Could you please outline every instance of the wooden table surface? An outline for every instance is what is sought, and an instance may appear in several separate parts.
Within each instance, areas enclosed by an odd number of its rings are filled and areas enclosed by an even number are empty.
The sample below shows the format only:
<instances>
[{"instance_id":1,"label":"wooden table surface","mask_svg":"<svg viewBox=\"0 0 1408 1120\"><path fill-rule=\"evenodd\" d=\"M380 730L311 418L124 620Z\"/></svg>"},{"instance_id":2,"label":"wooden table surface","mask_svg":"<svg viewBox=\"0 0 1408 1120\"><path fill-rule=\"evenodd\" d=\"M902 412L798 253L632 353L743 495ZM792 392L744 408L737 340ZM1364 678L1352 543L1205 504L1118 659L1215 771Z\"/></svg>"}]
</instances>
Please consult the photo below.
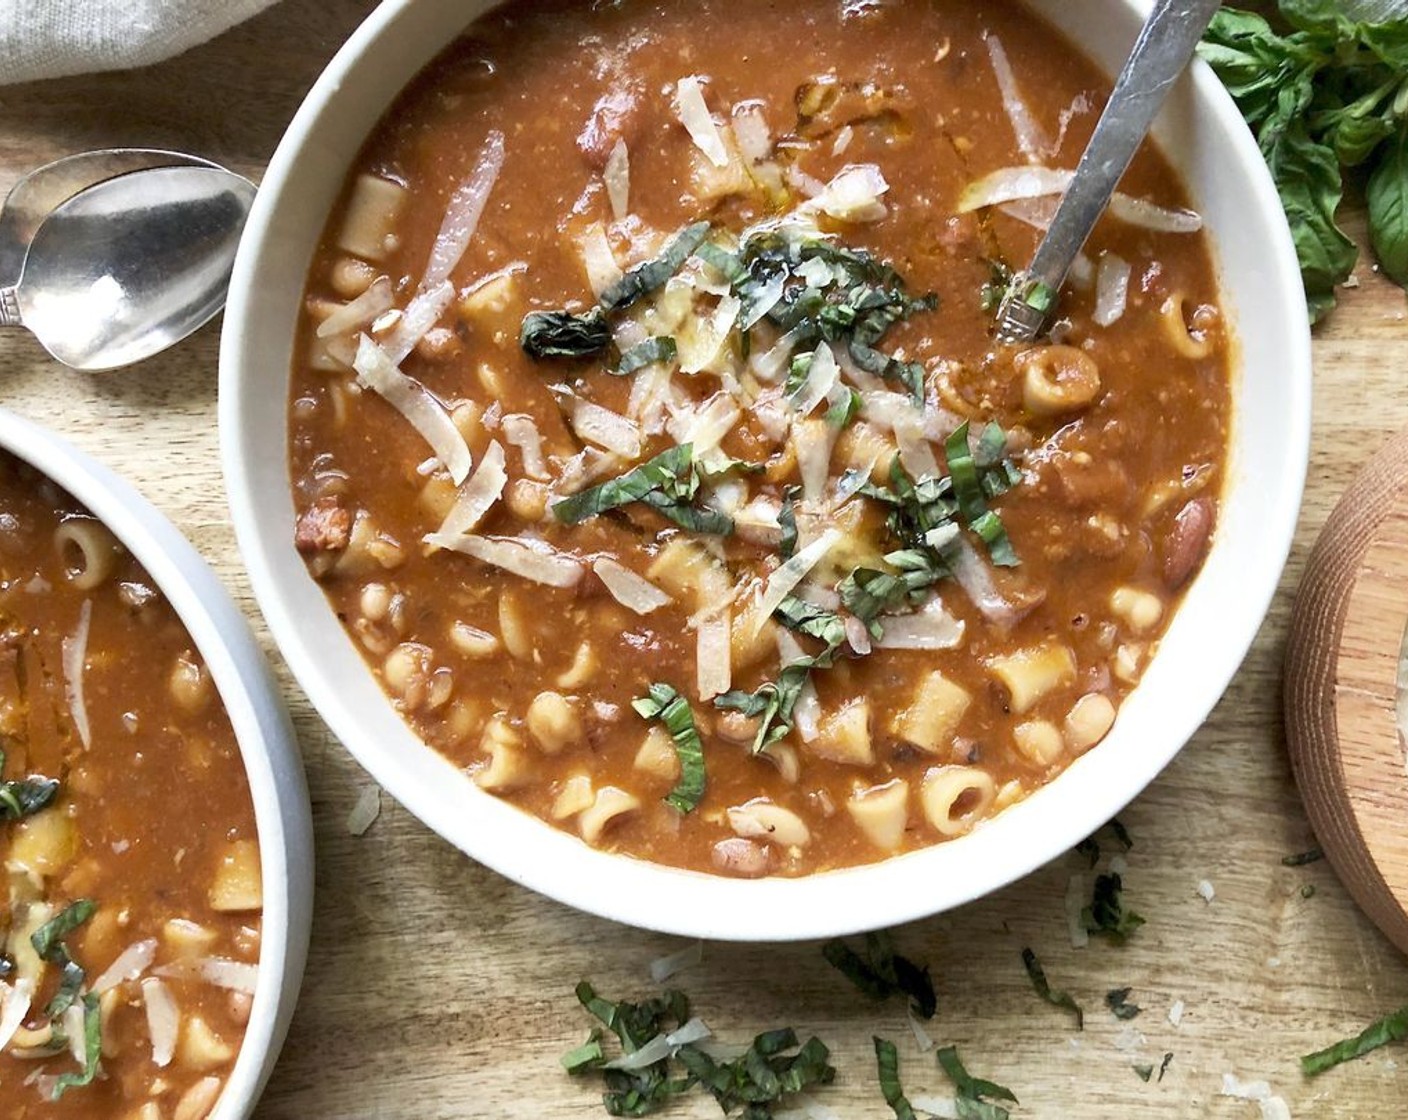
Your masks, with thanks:
<instances>
[{"instance_id":1,"label":"wooden table surface","mask_svg":"<svg viewBox=\"0 0 1408 1120\"><path fill-rule=\"evenodd\" d=\"M896 931L901 949L933 966L941 1009L930 1030L939 1043L956 1043L972 1072L1008 1084L1023 1101L1014 1118L1257 1117L1257 1105L1219 1096L1223 1073L1268 1080L1297 1118L1404 1116L1403 1047L1389 1048L1311 1081L1301 1078L1297 1058L1408 1002L1408 964L1357 911L1324 862L1292 870L1280 859L1314 844L1288 767L1280 713L1280 668L1292 594L1315 533L1354 472L1408 416L1408 303L1362 261L1356 286L1317 337L1314 441L1305 507L1283 587L1245 665L1204 729L1123 817L1135 841L1125 878L1127 901L1148 920L1126 946L1070 947L1062 904L1069 877L1085 865L1072 854L977 904ZM0 402L56 430L129 477L189 535L238 597L277 665L307 763L319 850L314 935L298 1014L258 1116L266 1118L604 1116L595 1088L563 1075L557 1056L583 1038L588 1025L571 992L587 976L606 994L637 998L651 992L647 962L682 943L584 916L513 885L462 856L389 800L366 836L349 835L346 815L369 780L333 739L280 664L248 589L226 510L215 437L217 324L133 373L89 376L61 370L22 332L0 337ZM141 71L0 88L0 193L27 169L72 151L116 145L168 146L199 152L257 178L308 85L371 5L370 0L290 0L184 58ZM792 1024L830 1043L839 1077L820 1097L846 1118L890 1116L878 1092L870 1039L875 1032L897 1040L909 1092L949 1092L931 1057L917 1054L900 1004L875 1005L860 997L808 942L793 946L707 945L703 964L676 978L720 1037L744 1040L763 1028ZM1022 946L1034 947L1053 982L1086 1006L1084 1033L1034 996L1019 959ZM1128 986L1144 1013L1124 1024L1103 1007L1106 990ZM1160 1059L1174 1054L1163 1081L1142 1082L1131 1066ZM666 1115L718 1116L710 1099L678 1102ZM1195 889L1206 878L1217 892L1210 904ZM1166 1015L1176 999L1185 1007L1179 1026Z\"/></svg>"}]
</instances>

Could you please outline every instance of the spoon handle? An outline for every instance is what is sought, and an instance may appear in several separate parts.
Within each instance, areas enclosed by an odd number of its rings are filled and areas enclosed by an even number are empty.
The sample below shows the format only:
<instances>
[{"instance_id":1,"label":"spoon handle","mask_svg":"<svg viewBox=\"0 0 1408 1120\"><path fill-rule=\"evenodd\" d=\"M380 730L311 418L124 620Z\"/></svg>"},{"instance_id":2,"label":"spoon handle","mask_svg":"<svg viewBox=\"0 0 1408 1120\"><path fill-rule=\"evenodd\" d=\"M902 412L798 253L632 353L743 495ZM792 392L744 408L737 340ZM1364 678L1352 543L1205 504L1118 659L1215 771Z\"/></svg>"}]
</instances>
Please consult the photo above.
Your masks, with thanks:
<instances>
[{"instance_id":1,"label":"spoon handle","mask_svg":"<svg viewBox=\"0 0 1408 1120\"><path fill-rule=\"evenodd\" d=\"M1001 342L1028 342L1040 333L1070 266L1087 240L1171 88L1188 63L1221 0L1158 0L1132 50L1029 269L1015 279L999 310L997 336Z\"/></svg>"},{"instance_id":2,"label":"spoon handle","mask_svg":"<svg viewBox=\"0 0 1408 1120\"><path fill-rule=\"evenodd\" d=\"M23 325L21 318L18 300L18 287L0 287L0 328L19 327Z\"/></svg>"}]
</instances>

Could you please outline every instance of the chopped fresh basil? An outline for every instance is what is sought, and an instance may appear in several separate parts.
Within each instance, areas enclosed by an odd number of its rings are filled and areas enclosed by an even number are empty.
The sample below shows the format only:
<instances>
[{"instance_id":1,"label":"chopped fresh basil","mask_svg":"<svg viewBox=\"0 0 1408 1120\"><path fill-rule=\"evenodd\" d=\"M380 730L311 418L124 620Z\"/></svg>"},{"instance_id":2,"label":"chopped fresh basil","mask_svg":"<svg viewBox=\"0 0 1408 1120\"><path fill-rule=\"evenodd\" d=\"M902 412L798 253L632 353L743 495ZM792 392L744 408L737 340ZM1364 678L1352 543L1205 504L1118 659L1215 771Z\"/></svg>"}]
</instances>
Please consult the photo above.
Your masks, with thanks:
<instances>
[{"instance_id":1,"label":"chopped fresh basil","mask_svg":"<svg viewBox=\"0 0 1408 1120\"><path fill-rule=\"evenodd\" d=\"M677 1055L692 1079L709 1091L726 1115L742 1105L742 1120L770 1120L773 1114L770 1106L811 1086L830 1084L836 1073L829 1061L829 1050L818 1038L812 1037L801 1047L794 1029L782 1028L757 1035L744 1055L729 1061L717 1060L694 1044L683 1045Z\"/></svg>"},{"instance_id":2,"label":"chopped fresh basil","mask_svg":"<svg viewBox=\"0 0 1408 1120\"><path fill-rule=\"evenodd\" d=\"M84 1037L83 1041L84 1063L80 1073L65 1072L56 1079L52 1090L51 1099L58 1100L71 1088L85 1087L91 1084L101 1067L102 1036L101 1029L101 1015L98 996L90 993L82 997Z\"/></svg>"},{"instance_id":3,"label":"chopped fresh basil","mask_svg":"<svg viewBox=\"0 0 1408 1120\"><path fill-rule=\"evenodd\" d=\"M605 1060L604 1053L601 1043L602 1034L599 1028L594 1028L584 1043L563 1055L560 1060L562 1065L569 1074L577 1074L599 1067Z\"/></svg>"},{"instance_id":4,"label":"chopped fresh basil","mask_svg":"<svg viewBox=\"0 0 1408 1120\"><path fill-rule=\"evenodd\" d=\"M533 359L558 358L587 358L603 353L611 343L611 330L600 307L578 315L564 310L538 311L528 314L523 320L520 331L520 346Z\"/></svg>"},{"instance_id":5,"label":"chopped fresh basil","mask_svg":"<svg viewBox=\"0 0 1408 1120\"><path fill-rule=\"evenodd\" d=\"M693 532L726 536L733 531L733 520L719 511L693 506L700 483L700 471L693 459L692 444L672 447L623 475L580 492L553 504L552 512L560 522L573 525L603 513L637 501L649 506L670 520Z\"/></svg>"},{"instance_id":6,"label":"chopped fresh basil","mask_svg":"<svg viewBox=\"0 0 1408 1120\"><path fill-rule=\"evenodd\" d=\"M1022 949L1021 954L1025 969L1038 996L1046 1002L1074 1014L1078 1030L1083 1030L1083 1009L1066 991L1051 989L1043 968L1033 950L1028 947Z\"/></svg>"},{"instance_id":7,"label":"chopped fresh basil","mask_svg":"<svg viewBox=\"0 0 1408 1120\"><path fill-rule=\"evenodd\" d=\"M632 1054L652 1038L677 1028L688 1019L689 1007L687 997L675 990L667 990L663 996L638 1003L611 1002L598 996L589 982L583 980L576 988L577 998L584 1008L604 1024L619 1039L624 1053ZM668 1057L635 1070L600 1070L604 1085L603 1104L610 1115L637 1117L654 1112L672 1097L689 1089L689 1078L671 1078ZM583 1072L593 1067L582 1063L574 1072ZM573 1051L571 1057L589 1049L589 1044ZM599 1031L592 1035L599 1042Z\"/></svg>"},{"instance_id":8,"label":"chopped fresh basil","mask_svg":"<svg viewBox=\"0 0 1408 1120\"><path fill-rule=\"evenodd\" d=\"M1152 1064L1142 1063L1135 1063L1132 1067L1137 1076L1144 1082L1147 1083L1151 1080L1154 1072L1154 1068Z\"/></svg>"},{"instance_id":9,"label":"chopped fresh basil","mask_svg":"<svg viewBox=\"0 0 1408 1120\"><path fill-rule=\"evenodd\" d=\"M714 703L717 708L739 711L748 717L760 719L752 750L754 754L762 753L773 743L786 736L792 730L794 710L813 670L831 667L845 638L844 624L838 615L814 606L794 596L789 596L775 609L774 616L787 627L827 643L821 653L803 657L784 666L775 681L768 681L752 692L734 690L715 698Z\"/></svg>"},{"instance_id":10,"label":"chopped fresh basil","mask_svg":"<svg viewBox=\"0 0 1408 1120\"><path fill-rule=\"evenodd\" d=\"M1119 874L1111 873L1096 876L1091 904L1081 911L1081 923L1089 933L1105 936L1116 943L1123 943L1145 920L1137 913L1124 907L1122 895L1122 882Z\"/></svg>"},{"instance_id":11,"label":"chopped fresh basil","mask_svg":"<svg viewBox=\"0 0 1408 1120\"><path fill-rule=\"evenodd\" d=\"M662 286L681 269L690 256L698 249L708 235L710 228L709 221L701 221L689 226L674 236L657 257L634 267L602 293L599 303L602 309L609 312L619 311L628 307L645 295Z\"/></svg>"},{"instance_id":12,"label":"chopped fresh basil","mask_svg":"<svg viewBox=\"0 0 1408 1120\"><path fill-rule=\"evenodd\" d=\"M836 428L843 429L853 423L862 405L862 398L860 393L852 388L844 387L844 396L829 407L824 417L827 423Z\"/></svg>"},{"instance_id":13,"label":"chopped fresh basil","mask_svg":"<svg viewBox=\"0 0 1408 1120\"><path fill-rule=\"evenodd\" d=\"M850 356L861 369L901 385L915 402L922 404L925 398L924 387L924 368L920 363L902 361L879 351L870 346L853 340L849 345Z\"/></svg>"},{"instance_id":14,"label":"chopped fresh basil","mask_svg":"<svg viewBox=\"0 0 1408 1120\"><path fill-rule=\"evenodd\" d=\"M22 779L0 782L0 821L15 821L34 814L48 806L56 796L60 786L59 780L36 776ZM6 756L4 750L0 748L0 772L3 772Z\"/></svg>"},{"instance_id":15,"label":"chopped fresh basil","mask_svg":"<svg viewBox=\"0 0 1408 1120\"><path fill-rule=\"evenodd\" d=\"M1161 1082L1171 1063L1174 1057L1173 1052L1165 1052L1158 1070L1157 1081Z\"/></svg>"},{"instance_id":16,"label":"chopped fresh basil","mask_svg":"<svg viewBox=\"0 0 1408 1120\"><path fill-rule=\"evenodd\" d=\"M824 943L823 954L827 961L846 976L858 989L873 999L884 1000L897 993L910 997L913 1012L927 1020L934 1016L937 1004L935 992L928 967L918 965L895 952L888 933L882 932L867 933L865 957L861 956L842 939L836 938Z\"/></svg>"},{"instance_id":17,"label":"chopped fresh basil","mask_svg":"<svg viewBox=\"0 0 1408 1120\"><path fill-rule=\"evenodd\" d=\"M1131 1020L1142 1012L1142 1008L1128 1000L1132 988L1126 987L1112 990L1106 993L1105 1002L1115 1017L1121 1020Z\"/></svg>"},{"instance_id":18,"label":"chopped fresh basil","mask_svg":"<svg viewBox=\"0 0 1408 1120\"><path fill-rule=\"evenodd\" d=\"M1003 1101L1013 1104L1019 1103L1014 1094L1005 1087L990 1081L969 1075L962 1063L955 1047L947 1047L937 1050L936 1057L939 1065L955 1085L958 1114L966 1120L1010 1120L1010 1112L993 1101Z\"/></svg>"},{"instance_id":19,"label":"chopped fresh basil","mask_svg":"<svg viewBox=\"0 0 1408 1120\"><path fill-rule=\"evenodd\" d=\"M90 919L97 908L97 904L88 899L79 899L72 903L53 918L39 927L31 936L31 944L36 954L43 960L60 967L60 986L47 1006L45 1013L51 1019L57 1018L77 1000L86 974L84 969L73 960L63 939Z\"/></svg>"},{"instance_id":20,"label":"chopped fresh basil","mask_svg":"<svg viewBox=\"0 0 1408 1120\"><path fill-rule=\"evenodd\" d=\"M1101 856L1101 847L1098 840L1099 829L1077 844L1074 851L1078 854L1087 858L1091 868L1095 867ZM1106 823L1113 832L1125 852L1132 850L1133 842L1128 830L1116 816Z\"/></svg>"},{"instance_id":21,"label":"chopped fresh basil","mask_svg":"<svg viewBox=\"0 0 1408 1120\"><path fill-rule=\"evenodd\" d=\"M702 745L689 703L672 687L662 682L649 685L647 697L632 700L632 707L645 720L659 719L670 733L681 770L680 779L664 800L682 813L689 813L696 808L705 791L706 779Z\"/></svg>"},{"instance_id":22,"label":"chopped fresh basil","mask_svg":"<svg viewBox=\"0 0 1408 1120\"><path fill-rule=\"evenodd\" d=\"M915 1111L904 1094L899 1075L899 1062L897 1049L892 1042L877 1036L872 1036L877 1062L879 1083L886 1103L892 1109L897 1120L917 1120Z\"/></svg>"},{"instance_id":23,"label":"chopped fresh basil","mask_svg":"<svg viewBox=\"0 0 1408 1120\"><path fill-rule=\"evenodd\" d=\"M1363 1056L1385 1045L1408 1037L1408 1005L1373 1023L1355 1037L1343 1040L1319 1051L1302 1057L1300 1062L1303 1073L1307 1076L1316 1076L1340 1064Z\"/></svg>"},{"instance_id":24,"label":"chopped fresh basil","mask_svg":"<svg viewBox=\"0 0 1408 1120\"><path fill-rule=\"evenodd\" d=\"M677 345L675 339L669 336L659 336L649 338L627 350L622 356L613 373L620 375L628 375L655 363L672 361L677 355Z\"/></svg>"},{"instance_id":25,"label":"chopped fresh basil","mask_svg":"<svg viewBox=\"0 0 1408 1120\"><path fill-rule=\"evenodd\" d=\"M795 554L798 536L795 512L795 503L801 492L801 487L793 486L784 489L778 519L780 530L779 550L784 559L789 559Z\"/></svg>"},{"instance_id":26,"label":"chopped fresh basil","mask_svg":"<svg viewBox=\"0 0 1408 1120\"><path fill-rule=\"evenodd\" d=\"M965 420L945 441L945 453L953 490L960 512L968 526L982 539L994 564L1009 567L1016 566L1019 562L1000 518L987 507L987 497L978 462L968 443L969 426ZM994 442L1000 441L1001 448L1005 448L1005 437L998 427L995 436L989 434L996 427L990 424L979 441L989 451Z\"/></svg>"},{"instance_id":27,"label":"chopped fresh basil","mask_svg":"<svg viewBox=\"0 0 1408 1120\"><path fill-rule=\"evenodd\" d=\"M1323 850L1317 846L1306 851L1283 857L1281 861L1284 866L1291 867L1301 867L1322 860L1324 856Z\"/></svg>"}]
</instances>

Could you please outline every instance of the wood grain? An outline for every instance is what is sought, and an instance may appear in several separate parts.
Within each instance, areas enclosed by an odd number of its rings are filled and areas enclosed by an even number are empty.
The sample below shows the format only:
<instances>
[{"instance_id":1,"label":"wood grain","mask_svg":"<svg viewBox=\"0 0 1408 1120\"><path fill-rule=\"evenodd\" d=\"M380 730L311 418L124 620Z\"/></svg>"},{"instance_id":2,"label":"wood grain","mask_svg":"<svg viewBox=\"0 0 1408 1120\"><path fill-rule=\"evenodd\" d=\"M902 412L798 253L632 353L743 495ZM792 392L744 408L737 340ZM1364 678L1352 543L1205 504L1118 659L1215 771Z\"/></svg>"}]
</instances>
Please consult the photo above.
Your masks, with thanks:
<instances>
[{"instance_id":1,"label":"wood grain","mask_svg":"<svg viewBox=\"0 0 1408 1120\"><path fill-rule=\"evenodd\" d=\"M1329 518L1311 554L1293 609L1286 662L1285 705L1291 759L1311 822L1331 862L1354 898L1398 948L1408 951L1408 795L1408 777L1396 718L1398 663L1408 612L1408 431L1397 434L1356 477Z\"/></svg>"},{"instance_id":2,"label":"wood grain","mask_svg":"<svg viewBox=\"0 0 1408 1120\"><path fill-rule=\"evenodd\" d=\"M932 964L941 1001L934 1038L958 1045L972 1072L1009 1084L1024 1102L1015 1118L1257 1117L1256 1105L1218 1097L1223 1072L1268 1079L1298 1117L1401 1118L1405 1052L1391 1048L1310 1082L1301 1079L1297 1058L1408 1002L1408 964L1357 909L1325 863L1289 870L1279 860L1315 843L1287 765L1280 711L1280 673L1292 593L1317 530L1351 477L1408 417L1408 327L1404 297L1362 264L1359 284L1316 338L1316 414L1308 496L1284 586L1242 670L1202 731L1123 817L1137 844L1127 857L1126 900L1149 920L1126 946L1069 947L1062 902L1072 872L1090 875L1073 855L984 900L896 932L901 949ZM134 373L91 377L61 371L23 334L0 337L0 381L5 405L56 429L127 475L192 537L248 611L279 669L306 754L319 848L313 951L296 1023L259 1115L267 1119L602 1117L597 1092L562 1075L556 1057L586 1034L571 988L586 975L606 994L646 995L648 961L679 943L570 912L474 865L390 802L367 836L348 836L345 817L367 781L290 682L259 623L228 524L214 429L217 325ZM114 144L172 145L203 153L256 177L316 72L370 7L368 0L287 0L253 22L175 61L142 71L0 89L0 191L28 168L70 151ZM905 1084L913 1093L946 1089L932 1059L915 1053L901 1007L869 1004L823 963L816 946L708 946L704 964L678 978L708 1022L727 1039L790 1022L832 1044L839 1080L823 1097L847 1120L888 1117L875 1080L870 1035L886 1034L900 1043ZM1033 995L1019 959L1025 945L1038 952L1054 985L1071 991L1088 1010L1083 1034ZM1128 985L1144 1013L1126 1025L1103 1009L1105 991ZM1142 1083L1131 1064L1158 1061L1167 1050L1175 1055L1163 1082ZM712 1101L681 1102L667 1116L718 1116ZM1175 999L1186 1006L1179 1028L1165 1017ZM1210 905L1195 890L1206 878L1217 890Z\"/></svg>"}]
</instances>

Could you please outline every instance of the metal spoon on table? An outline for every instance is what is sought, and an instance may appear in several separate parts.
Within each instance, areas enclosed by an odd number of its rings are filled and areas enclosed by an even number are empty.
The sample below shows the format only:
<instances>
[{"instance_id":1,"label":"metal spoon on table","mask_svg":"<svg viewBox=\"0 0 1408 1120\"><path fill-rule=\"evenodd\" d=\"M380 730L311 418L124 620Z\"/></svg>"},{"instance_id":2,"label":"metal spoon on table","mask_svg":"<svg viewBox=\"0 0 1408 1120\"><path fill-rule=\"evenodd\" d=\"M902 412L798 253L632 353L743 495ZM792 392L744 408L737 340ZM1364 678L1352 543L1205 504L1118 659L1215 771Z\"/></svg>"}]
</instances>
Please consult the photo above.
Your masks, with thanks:
<instances>
[{"instance_id":1,"label":"metal spoon on table","mask_svg":"<svg viewBox=\"0 0 1408 1120\"><path fill-rule=\"evenodd\" d=\"M1220 4L1220 0L1157 0L1117 81L1069 185L1028 269L1017 274L997 310L997 337L1000 342L1019 343L1034 340L1043 331L1070 266L1088 238L1173 85L1191 59L1199 41Z\"/></svg>"},{"instance_id":2,"label":"metal spoon on table","mask_svg":"<svg viewBox=\"0 0 1408 1120\"><path fill-rule=\"evenodd\" d=\"M18 284L26 252L40 224L58 206L80 192L100 182L134 171L163 166L219 166L203 158L169 150L144 148L111 148L84 152L66 156L29 172L12 187L0 208L0 289Z\"/></svg>"},{"instance_id":3,"label":"metal spoon on table","mask_svg":"<svg viewBox=\"0 0 1408 1120\"><path fill-rule=\"evenodd\" d=\"M104 370L132 364L167 348L210 320L223 306L236 247L256 190L240 176L202 161L185 165L148 167L104 179L78 191L43 217L28 243L17 282L0 289L0 328L22 326L31 330L49 353L63 363L82 370ZM10 228L12 238L23 228L17 223Z\"/></svg>"}]
</instances>

